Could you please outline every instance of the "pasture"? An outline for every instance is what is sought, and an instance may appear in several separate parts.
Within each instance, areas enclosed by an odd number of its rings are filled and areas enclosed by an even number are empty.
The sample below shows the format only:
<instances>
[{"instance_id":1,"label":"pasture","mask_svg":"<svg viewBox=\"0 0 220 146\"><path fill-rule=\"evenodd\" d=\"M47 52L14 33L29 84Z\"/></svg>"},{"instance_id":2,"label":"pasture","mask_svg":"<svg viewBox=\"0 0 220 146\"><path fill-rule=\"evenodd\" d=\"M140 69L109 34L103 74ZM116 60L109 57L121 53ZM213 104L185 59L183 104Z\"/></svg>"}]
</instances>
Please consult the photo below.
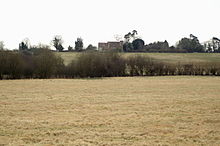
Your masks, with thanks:
<instances>
[{"instance_id":1,"label":"pasture","mask_svg":"<svg viewBox=\"0 0 220 146\"><path fill-rule=\"evenodd\" d=\"M0 145L85 145L108 145L106 146L115 145L150 145L210 145L214 146L220 145L220 78L218 77L176 76L168 77L136 77L89 79L59 79L37 80L4 80L0 81Z\"/></svg>"},{"instance_id":2,"label":"pasture","mask_svg":"<svg viewBox=\"0 0 220 146\"><path fill-rule=\"evenodd\" d=\"M178 63L182 64L193 63L203 63L201 64L208 63L214 63L212 64L219 63L220 61L220 53L119 53L123 56L126 57L134 55L140 55L149 57L153 59L155 59L161 62L168 63L174 63L174 64ZM56 54L61 56L64 60L64 62L66 65L68 64L81 53L73 52L56 52Z\"/></svg>"}]
</instances>

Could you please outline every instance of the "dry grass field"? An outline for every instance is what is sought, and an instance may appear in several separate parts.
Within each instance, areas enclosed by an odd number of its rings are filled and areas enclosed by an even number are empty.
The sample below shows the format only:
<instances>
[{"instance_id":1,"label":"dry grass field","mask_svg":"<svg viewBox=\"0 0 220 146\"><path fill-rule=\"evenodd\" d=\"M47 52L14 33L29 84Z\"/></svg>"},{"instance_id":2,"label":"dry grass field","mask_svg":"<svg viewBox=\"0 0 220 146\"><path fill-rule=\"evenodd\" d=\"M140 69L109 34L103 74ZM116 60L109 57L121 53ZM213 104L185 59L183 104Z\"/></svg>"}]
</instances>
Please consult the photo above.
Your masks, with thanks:
<instances>
[{"instance_id":1,"label":"dry grass field","mask_svg":"<svg viewBox=\"0 0 220 146\"><path fill-rule=\"evenodd\" d=\"M201 77L179 76L176 77L148 77L88 79L62 79L40 80L6 80L0 81L0 145L43 145L47 146L52 145L77 145L92 146L101 145L105 146L116 145L132 145L136 146L147 145L151 146L154 145L201 145L220 146L220 77Z\"/></svg>"},{"instance_id":2,"label":"dry grass field","mask_svg":"<svg viewBox=\"0 0 220 146\"><path fill-rule=\"evenodd\" d=\"M190 63L213 63L211 64L219 63L220 61L220 53L120 53L125 57L134 55L138 55L147 56L151 58L156 59L159 61L167 63L179 63L183 64ZM64 62L66 65L68 64L81 53L71 52L56 52L56 54L61 56L64 60Z\"/></svg>"}]
</instances>

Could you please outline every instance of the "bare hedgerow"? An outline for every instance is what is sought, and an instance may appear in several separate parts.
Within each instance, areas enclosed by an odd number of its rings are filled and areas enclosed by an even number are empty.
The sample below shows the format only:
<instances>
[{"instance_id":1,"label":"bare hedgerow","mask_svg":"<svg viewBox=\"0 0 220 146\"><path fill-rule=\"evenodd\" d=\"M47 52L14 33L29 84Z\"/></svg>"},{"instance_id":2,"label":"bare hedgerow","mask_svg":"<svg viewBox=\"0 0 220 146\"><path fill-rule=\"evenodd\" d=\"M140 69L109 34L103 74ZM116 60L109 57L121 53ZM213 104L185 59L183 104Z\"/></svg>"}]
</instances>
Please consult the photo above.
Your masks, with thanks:
<instances>
[{"instance_id":1,"label":"bare hedgerow","mask_svg":"<svg viewBox=\"0 0 220 146\"><path fill-rule=\"evenodd\" d=\"M24 54L22 53L21 55L24 62L23 77L26 78L32 78L36 77L34 75L36 67L36 65L34 61L34 57L30 54Z\"/></svg>"},{"instance_id":2,"label":"bare hedgerow","mask_svg":"<svg viewBox=\"0 0 220 146\"><path fill-rule=\"evenodd\" d=\"M63 73L62 73L64 69L64 64L62 58L58 57L52 52L48 49L47 48L38 50L39 52L34 56L34 60L36 67L35 74L37 78L49 78L59 76L61 77Z\"/></svg>"},{"instance_id":3,"label":"bare hedgerow","mask_svg":"<svg viewBox=\"0 0 220 146\"><path fill-rule=\"evenodd\" d=\"M139 55L130 56L126 58L115 52L83 52L75 59L69 65L65 66L63 60L60 56L56 56L51 50L47 49L47 47L43 48L37 48L31 51L22 52L14 51L0 51L0 79L8 79L31 78L82 78L105 77L128 76L153 76L176 75L205 75L220 76L220 64L218 63L213 64L209 63L202 63L174 64L170 64L153 59L145 56Z\"/></svg>"},{"instance_id":4,"label":"bare hedgerow","mask_svg":"<svg viewBox=\"0 0 220 146\"><path fill-rule=\"evenodd\" d=\"M10 51L1 51L0 54L0 69L1 67L0 72L0 78L2 79L4 78L9 79L17 79L22 78L23 74L24 64L24 62L20 54L16 52Z\"/></svg>"},{"instance_id":5,"label":"bare hedgerow","mask_svg":"<svg viewBox=\"0 0 220 146\"><path fill-rule=\"evenodd\" d=\"M117 53L109 52L82 52L78 57L78 58L71 62L67 67L67 75L70 77L107 77L120 76L124 76L125 69L125 65L124 61L121 56Z\"/></svg>"},{"instance_id":6,"label":"bare hedgerow","mask_svg":"<svg viewBox=\"0 0 220 146\"><path fill-rule=\"evenodd\" d=\"M0 79L3 79L3 75L5 74L6 70L6 66L5 61L6 63L6 59L7 55L6 57L7 53L6 55L5 51L1 51L0 49Z\"/></svg>"},{"instance_id":7,"label":"bare hedgerow","mask_svg":"<svg viewBox=\"0 0 220 146\"><path fill-rule=\"evenodd\" d=\"M146 57L140 55L136 55L134 56L130 56L126 59L127 73L128 75L133 76L137 76L152 75L153 70L154 66L154 63L152 59L148 57L144 56Z\"/></svg>"}]
</instances>

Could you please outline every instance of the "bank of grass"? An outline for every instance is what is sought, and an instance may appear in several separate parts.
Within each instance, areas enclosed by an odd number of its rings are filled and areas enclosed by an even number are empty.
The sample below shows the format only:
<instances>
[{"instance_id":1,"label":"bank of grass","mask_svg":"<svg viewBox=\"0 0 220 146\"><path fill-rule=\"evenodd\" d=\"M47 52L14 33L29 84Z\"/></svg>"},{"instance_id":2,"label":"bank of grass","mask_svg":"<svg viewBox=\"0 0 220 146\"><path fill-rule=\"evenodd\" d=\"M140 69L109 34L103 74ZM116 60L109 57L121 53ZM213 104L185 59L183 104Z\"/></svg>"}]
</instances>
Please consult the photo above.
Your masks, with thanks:
<instances>
[{"instance_id":1,"label":"bank of grass","mask_svg":"<svg viewBox=\"0 0 220 146\"><path fill-rule=\"evenodd\" d=\"M167 63L177 64L178 63L182 64L195 63L219 63L220 61L220 53L122 53L120 54L126 58L129 56L139 55L146 56L151 58L156 59L162 62ZM66 65L68 64L74 59L82 53L72 52L56 52L56 54L61 56L64 60L64 62Z\"/></svg>"},{"instance_id":2,"label":"bank of grass","mask_svg":"<svg viewBox=\"0 0 220 146\"><path fill-rule=\"evenodd\" d=\"M0 145L95 145L105 145L109 146L114 145L132 145L136 146L147 145L209 145L216 146L220 145L220 77L203 77L181 76L161 77L132 77L106 78L89 80L85 79L25 80L6 80L0 81Z\"/></svg>"},{"instance_id":3,"label":"bank of grass","mask_svg":"<svg viewBox=\"0 0 220 146\"><path fill-rule=\"evenodd\" d=\"M136 54L146 55L153 58L170 62L170 61L181 62L219 62L220 60L220 54L218 53L133 53ZM128 54L126 53L125 55L132 55L132 53L130 54L129 52Z\"/></svg>"}]
</instances>

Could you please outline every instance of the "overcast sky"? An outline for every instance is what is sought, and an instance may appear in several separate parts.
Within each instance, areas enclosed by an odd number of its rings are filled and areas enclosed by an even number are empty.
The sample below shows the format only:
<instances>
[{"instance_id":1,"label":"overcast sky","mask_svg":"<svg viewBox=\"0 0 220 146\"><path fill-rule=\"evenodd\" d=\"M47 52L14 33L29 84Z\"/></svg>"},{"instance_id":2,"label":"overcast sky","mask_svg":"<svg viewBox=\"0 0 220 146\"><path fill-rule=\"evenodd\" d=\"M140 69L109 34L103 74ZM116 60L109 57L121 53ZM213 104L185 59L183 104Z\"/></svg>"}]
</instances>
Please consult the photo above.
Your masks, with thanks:
<instances>
[{"instance_id":1,"label":"overcast sky","mask_svg":"<svg viewBox=\"0 0 220 146\"><path fill-rule=\"evenodd\" d=\"M77 37L82 37L86 46L91 43L97 46L97 42L115 41L115 34L123 36L130 31L136 29L143 40L147 43L167 40L172 46L183 37L188 37L191 33L199 38L200 42L205 41L213 37L220 37L220 0L0 0L0 41L4 41L6 48L14 49L18 47L19 42L28 37L32 45L37 45L38 43L49 44L55 35L60 35L64 38L65 48L69 45L74 46L74 42Z\"/></svg>"}]
</instances>

